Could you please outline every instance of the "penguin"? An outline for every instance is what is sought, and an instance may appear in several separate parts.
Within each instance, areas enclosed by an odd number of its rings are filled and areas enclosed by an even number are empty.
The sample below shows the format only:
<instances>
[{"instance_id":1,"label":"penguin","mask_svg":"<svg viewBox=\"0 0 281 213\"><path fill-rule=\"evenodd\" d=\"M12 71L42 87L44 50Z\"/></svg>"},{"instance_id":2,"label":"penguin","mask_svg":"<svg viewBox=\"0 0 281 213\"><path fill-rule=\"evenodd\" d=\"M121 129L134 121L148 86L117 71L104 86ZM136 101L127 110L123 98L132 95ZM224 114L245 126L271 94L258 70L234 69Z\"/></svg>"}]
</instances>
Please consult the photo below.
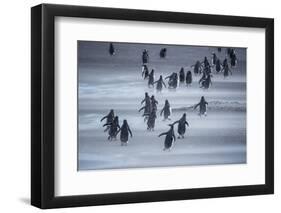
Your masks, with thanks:
<instances>
[{"instance_id":1,"label":"penguin","mask_svg":"<svg viewBox=\"0 0 281 213\"><path fill-rule=\"evenodd\" d=\"M201 115L203 115L207 116L207 106L205 105L208 105L208 102L206 102L204 96L202 96L199 103L194 106L194 110L195 109L199 106L199 114L201 118Z\"/></svg>"},{"instance_id":2,"label":"penguin","mask_svg":"<svg viewBox=\"0 0 281 213\"><path fill-rule=\"evenodd\" d=\"M173 80L173 85L172 83L173 87L173 88L177 88L178 84L178 74L176 73L174 73Z\"/></svg>"},{"instance_id":3,"label":"penguin","mask_svg":"<svg viewBox=\"0 0 281 213\"><path fill-rule=\"evenodd\" d=\"M178 75L177 73L173 72L173 73L165 78L165 79L169 79L168 82L168 87L171 88L175 89L177 87Z\"/></svg>"},{"instance_id":4,"label":"penguin","mask_svg":"<svg viewBox=\"0 0 281 213\"><path fill-rule=\"evenodd\" d=\"M205 68L204 66L203 73L204 74L209 75L211 72L211 67L210 66L206 66Z\"/></svg>"},{"instance_id":5,"label":"penguin","mask_svg":"<svg viewBox=\"0 0 281 213\"><path fill-rule=\"evenodd\" d=\"M148 118L147 123L147 130L152 131L154 131L155 123L156 118L157 118L156 114L156 110L154 109L153 109Z\"/></svg>"},{"instance_id":6,"label":"penguin","mask_svg":"<svg viewBox=\"0 0 281 213\"><path fill-rule=\"evenodd\" d=\"M179 79L180 83L183 83L185 80L185 74L184 69L182 66L179 72Z\"/></svg>"},{"instance_id":7,"label":"penguin","mask_svg":"<svg viewBox=\"0 0 281 213\"><path fill-rule=\"evenodd\" d=\"M209 67L210 67L210 64L206 56L205 55L203 62L202 62L204 66L204 68Z\"/></svg>"},{"instance_id":8,"label":"penguin","mask_svg":"<svg viewBox=\"0 0 281 213\"><path fill-rule=\"evenodd\" d=\"M165 119L172 120L168 117L171 115L171 108L169 103L168 100L165 100L165 104L163 108L160 113L160 115L161 117L164 112L164 119L162 120L167 120Z\"/></svg>"},{"instance_id":9,"label":"penguin","mask_svg":"<svg viewBox=\"0 0 281 213\"><path fill-rule=\"evenodd\" d=\"M147 92L145 93L145 97L141 102L141 104L145 103L145 106L141 107L138 111L140 112L140 111L144 110L144 112L142 116L144 117L144 120L146 120L149 115L151 111L151 100Z\"/></svg>"},{"instance_id":10,"label":"penguin","mask_svg":"<svg viewBox=\"0 0 281 213\"><path fill-rule=\"evenodd\" d=\"M158 102L155 98L154 95L152 95L150 100L151 104L151 111L155 111L153 110L157 111L157 106Z\"/></svg>"},{"instance_id":11,"label":"penguin","mask_svg":"<svg viewBox=\"0 0 281 213\"><path fill-rule=\"evenodd\" d=\"M201 85L200 88L208 89L210 86L211 84L212 86L211 75L210 74L206 76L206 78L201 81Z\"/></svg>"},{"instance_id":12,"label":"penguin","mask_svg":"<svg viewBox=\"0 0 281 213\"><path fill-rule=\"evenodd\" d=\"M108 140L112 141L110 140L115 139L116 141L116 137L119 129L120 129L118 116L117 116L113 118L115 119L110 123L107 123L102 126L109 126L109 128L108 135L109 133Z\"/></svg>"},{"instance_id":13,"label":"penguin","mask_svg":"<svg viewBox=\"0 0 281 213\"><path fill-rule=\"evenodd\" d=\"M102 117L103 118L99 121L101 122L105 119L106 119L106 123L112 123L114 118L114 111L112 108L110 111L106 116ZM103 131L106 132L109 128L109 126L107 126L107 128Z\"/></svg>"},{"instance_id":14,"label":"penguin","mask_svg":"<svg viewBox=\"0 0 281 213\"><path fill-rule=\"evenodd\" d=\"M196 63L190 67L193 68L193 71L195 75L200 74L201 74L202 70L202 65L200 61L196 61Z\"/></svg>"},{"instance_id":15,"label":"penguin","mask_svg":"<svg viewBox=\"0 0 281 213\"><path fill-rule=\"evenodd\" d=\"M220 60L221 59L217 59L215 66L215 69L217 73L221 71L222 70L222 66Z\"/></svg>"},{"instance_id":16,"label":"penguin","mask_svg":"<svg viewBox=\"0 0 281 213\"><path fill-rule=\"evenodd\" d=\"M117 134L120 132L120 136L121 146L129 144L128 143L129 135L129 133L132 138L133 136L131 130L126 119L122 121L124 122L123 123L121 127L118 131Z\"/></svg>"},{"instance_id":17,"label":"penguin","mask_svg":"<svg viewBox=\"0 0 281 213\"><path fill-rule=\"evenodd\" d=\"M230 59L230 61L231 67L235 67L237 63L237 57L235 52L234 50Z\"/></svg>"},{"instance_id":18,"label":"penguin","mask_svg":"<svg viewBox=\"0 0 281 213\"><path fill-rule=\"evenodd\" d=\"M224 69L228 64L228 62L227 57L226 57L223 62L222 65Z\"/></svg>"},{"instance_id":19,"label":"penguin","mask_svg":"<svg viewBox=\"0 0 281 213\"><path fill-rule=\"evenodd\" d=\"M160 58L165 58L166 57L167 49L166 48L162 48L160 51Z\"/></svg>"},{"instance_id":20,"label":"penguin","mask_svg":"<svg viewBox=\"0 0 281 213\"><path fill-rule=\"evenodd\" d=\"M144 48L142 55L142 60L143 64L144 64L148 63L149 59L149 55L147 50L145 49Z\"/></svg>"},{"instance_id":21,"label":"penguin","mask_svg":"<svg viewBox=\"0 0 281 213\"><path fill-rule=\"evenodd\" d=\"M170 151L173 145L176 140L175 134L174 132L174 128L172 124L169 124L170 127L169 131L159 134L158 137L160 137L164 135L166 135L164 143L164 146L163 151L169 150Z\"/></svg>"},{"instance_id":22,"label":"penguin","mask_svg":"<svg viewBox=\"0 0 281 213\"><path fill-rule=\"evenodd\" d=\"M106 116L102 117L103 118L99 121L101 122L105 119L106 119L106 123L111 123L113 121L114 117L114 111L112 108L110 111Z\"/></svg>"},{"instance_id":23,"label":"penguin","mask_svg":"<svg viewBox=\"0 0 281 213\"><path fill-rule=\"evenodd\" d=\"M231 48L229 53L229 57L232 58L235 53L235 49Z\"/></svg>"},{"instance_id":24,"label":"penguin","mask_svg":"<svg viewBox=\"0 0 281 213\"><path fill-rule=\"evenodd\" d=\"M185 78L186 82L186 85L189 86L192 82L192 72L190 71L189 70L186 74L186 80Z\"/></svg>"},{"instance_id":25,"label":"penguin","mask_svg":"<svg viewBox=\"0 0 281 213\"><path fill-rule=\"evenodd\" d=\"M153 87L154 79L154 69L152 69L148 76L148 87Z\"/></svg>"},{"instance_id":26,"label":"penguin","mask_svg":"<svg viewBox=\"0 0 281 213\"><path fill-rule=\"evenodd\" d=\"M166 85L164 81L163 80L162 74L161 76L160 74L159 80L152 83L155 84L156 83L157 84L156 87L157 92L161 92L162 90L163 85L164 85L166 89Z\"/></svg>"},{"instance_id":27,"label":"penguin","mask_svg":"<svg viewBox=\"0 0 281 213\"><path fill-rule=\"evenodd\" d=\"M224 77L225 78L229 76L229 73L232 75L231 69L229 67L227 63L223 69L222 69Z\"/></svg>"},{"instance_id":28,"label":"penguin","mask_svg":"<svg viewBox=\"0 0 281 213\"><path fill-rule=\"evenodd\" d=\"M217 60L217 57L215 53L213 51L212 56L212 65L215 65Z\"/></svg>"},{"instance_id":29,"label":"penguin","mask_svg":"<svg viewBox=\"0 0 281 213\"><path fill-rule=\"evenodd\" d=\"M230 56L232 51L232 48L227 48L226 51L227 55Z\"/></svg>"},{"instance_id":30,"label":"penguin","mask_svg":"<svg viewBox=\"0 0 281 213\"><path fill-rule=\"evenodd\" d=\"M109 53L111 56L115 55L115 49L112 42L111 44L110 42L109 49Z\"/></svg>"},{"instance_id":31,"label":"penguin","mask_svg":"<svg viewBox=\"0 0 281 213\"><path fill-rule=\"evenodd\" d=\"M207 78L207 75L204 71L203 74L201 78L199 79L198 83L199 85L203 83L202 82Z\"/></svg>"},{"instance_id":32,"label":"penguin","mask_svg":"<svg viewBox=\"0 0 281 213\"><path fill-rule=\"evenodd\" d=\"M190 127L189 126L189 124L186 120L186 113L184 113L182 117L177 121L176 121L172 124L174 125L178 123L178 135L179 133L178 139L183 138L184 138L184 135L186 130L186 126Z\"/></svg>"},{"instance_id":33,"label":"penguin","mask_svg":"<svg viewBox=\"0 0 281 213\"><path fill-rule=\"evenodd\" d=\"M143 64L142 67L142 75L143 79L146 79L148 77L149 73L149 72L148 68L146 64Z\"/></svg>"}]
</instances>

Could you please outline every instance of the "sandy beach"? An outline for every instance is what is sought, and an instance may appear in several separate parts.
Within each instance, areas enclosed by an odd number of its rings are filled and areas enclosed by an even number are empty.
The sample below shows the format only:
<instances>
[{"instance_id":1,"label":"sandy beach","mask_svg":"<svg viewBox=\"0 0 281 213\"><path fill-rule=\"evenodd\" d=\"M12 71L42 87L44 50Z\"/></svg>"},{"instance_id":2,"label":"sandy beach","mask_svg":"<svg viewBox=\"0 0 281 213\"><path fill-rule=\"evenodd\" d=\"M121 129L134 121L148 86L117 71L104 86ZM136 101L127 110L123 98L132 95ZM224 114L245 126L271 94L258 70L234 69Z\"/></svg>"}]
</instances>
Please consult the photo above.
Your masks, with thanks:
<instances>
[{"instance_id":1,"label":"sandy beach","mask_svg":"<svg viewBox=\"0 0 281 213\"><path fill-rule=\"evenodd\" d=\"M159 50L164 46L160 45L137 44L139 45L115 43L116 55L112 56L108 54L108 43L96 42L79 42L78 52L79 99L78 97L79 118L78 127L79 131L78 144L78 170L107 169L152 167L175 166L191 166L229 164L239 164L246 163L246 49L236 49L238 60L238 66L232 70L233 75L225 79L222 73L213 73L212 86L208 90L199 88L198 80L201 76L193 76L193 82L191 86L181 84L174 90L164 88L160 94L155 88L148 88L147 81L142 79L141 72L141 54L143 49L148 49L150 56L148 66L149 70L155 69L155 81L160 75L167 76L173 72L179 72L180 68L184 67L185 71L192 70L190 66L198 60L202 61L205 55L211 60L211 53L215 52L222 61L225 57L225 47L220 54L216 48L208 47L174 46L167 46L167 56L164 60L159 57ZM122 124L123 119L127 119L133 134L127 146L120 146L119 134L117 141L108 141L106 132L100 119L108 113L110 109L114 109L115 114L119 116L119 123ZM188 127L184 139L177 139L171 151L163 151L164 137L158 137L159 134L169 130L168 124L180 119L183 113L187 114ZM145 91L154 96L159 103L154 131L148 131L142 115L138 110L144 97ZM193 110L192 106L200 101L200 96L204 96L208 103L208 115L199 117L198 110ZM166 98L170 102L172 110L171 120L164 121L159 112L163 108ZM178 136L176 124L174 133Z\"/></svg>"}]
</instances>

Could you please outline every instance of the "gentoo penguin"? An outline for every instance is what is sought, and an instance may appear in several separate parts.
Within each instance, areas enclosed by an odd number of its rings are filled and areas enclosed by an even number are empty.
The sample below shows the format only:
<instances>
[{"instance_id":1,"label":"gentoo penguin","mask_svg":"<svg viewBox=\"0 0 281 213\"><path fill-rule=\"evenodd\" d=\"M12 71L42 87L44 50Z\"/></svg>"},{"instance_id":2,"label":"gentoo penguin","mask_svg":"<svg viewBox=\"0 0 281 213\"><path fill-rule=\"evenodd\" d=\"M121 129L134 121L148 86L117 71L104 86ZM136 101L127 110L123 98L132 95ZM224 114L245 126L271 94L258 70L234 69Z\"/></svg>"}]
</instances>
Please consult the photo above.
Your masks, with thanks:
<instances>
[{"instance_id":1,"label":"gentoo penguin","mask_svg":"<svg viewBox=\"0 0 281 213\"><path fill-rule=\"evenodd\" d=\"M115 55L115 49L112 43L110 43L109 48L109 52L111 56L114 55Z\"/></svg>"},{"instance_id":2,"label":"gentoo penguin","mask_svg":"<svg viewBox=\"0 0 281 213\"><path fill-rule=\"evenodd\" d=\"M117 134L120 132L120 136L121 146L126 145L128 144L129 133L132 138L133 136L131 130L128 124L127 120L123 120L123 123L121 127L118 131Z\"/></svg>"},{"instance_id":3,"label":"gentoo penguin","mask_svg":"<svg viewBox=\"0 0 281 213\"><path fill-rule=\"evenodd\" d=\"M229 67L227 63L223 69L222 69L224 77L225 78L229 76L229 73L232 75L231 69Z\"/></svg>"},{"instance_id":4,"label":"gentoo penguin","mask_svg":"<svg viewBox=\"0 0 281 213\"><path fill-rule=\"evenodd\" d=\"M148 87L153 87L154 79L154 69L152 69L148 76Z\"/></svg>"},{"instance_id":5,"label":"gentoo penguin","mask_svg":"<svg viewBox=\"0 0 281 213\"><path fill-rule=\"evenodd\" d=\"M201 115L205 115L206 117L207 113L207 108L208 102L206 102L204 96L202 96L200 102L194 106L194 110L195 109L199 106L199 113L200 117Z\"/></svg>"},{"instance_id":6,"label":"gentoo penguin","mask_svg":"<svg viewBox=\"0 0 281 213\"><path fill-rule=\"evenodd\" d=\"M109 128L108 135L109 133L108 140L112 141L110 140L115 139L116 141L116 137L119 129L120 129L118 116L116 116L113 121L114 122L104 124L103 126L109 126Z\"/></svg>"},{"instance_id":7,"label":"gentoo penguin","mask_svg":"<svg viewBox=\"0 0 281 213\"><path fill-rule=\"evenodd\" d=\"M179 138L184 138L184 135L186 130L186 126L189 126L188 122L186 120L186 113L184 113L182 117L177 121L176 121L172 124L174 125L178 123L178 134L179 134L178 138L181 139Z\"/></svg>"},{"instance_id":8,"label":"gentoo penguin","mask_svg":"<svg viewBox=\"0 0 281 213\"><path fill-rule=\"evenodd\" d=\"M146 64L143 64L142 67L142 76L145 80L148 76L149 74L149 72L148 68Z\"/></svg>"},{"instance_id":9,"label":"gentoo penguin","mask_svg":"<svg viewBox=\"0 0 281 213\"><path fill-rule=\"evenodd\" d=\"M201 74L202 70L202 65L200 61L196 61L196 63L190 67L192 68L193 66L193 71L195 75L200 74Z\"/></svg>"},{"instance_id":10,"label":"gentoo penguin","mask_svg":"<svg viewBox=\"0 0 281 213\"><path fill-rule=\"evenodd\" d=\"M145 49L144 48L142 55L142 60L143 64L144 64L148 63L149 59L148 51Z\"/></svg>"},{"instance_id":11,"label":"gentoo penguin","mask_svg":"<svg viewBox=\"0 0 281 213\"><path fill-rule=\"evenodd\" d=\"M201 84L200 88L208 89L212 83L211 78L212 77L209 73L201 82Z\"/></svg>"},{"instance_id":12,"label":"gentoo penguin","mask_svg":"<svg viewBox=\"0 0 281 213\"><path fill-rule=\"evenodd\" d=\"M157 110L157 106L158 102L155 98L154 95L152 95L150 100L151 106L151 111L155 110L156 112Z\"/></svg>"},{"instance_id":13,"label":"gentoo penguin","mask_svg":"<svg viewBox=\"0 0 281 213\"><path fill-rule=\"evenodd\" d=\"M160 58L165 58L166 57L167 49L166 48L162 48L160 51Z\"/></svg>"},{"instance_id":14,"label":"gentoo penguin","mask_svg":"<svg viewBox=\"0 0 281 213\"><path fill-rule=\"evenodd\" d=\"M186 74L186 84L187 86L191 84L192 82L192 72L190 71L189 70Z\"/></svg>"},{"instance_id":15,"label":"gentoo penguin","mask_svg":"<svg viewBox=\"0 0 281 213\"><path fill-rule=\"evenodd\" d=\"M170 120L169 116L171 115L171 108L169 103L168 100L165 100L165 104L163 108L160 113L160 115L161 117L164 112L164 119L163 120L169 119Z\"/></svg>"},{"instance_id":16,"label":"gentoo penguin","mask_svg":"<svg viewBox=\"0 0 281 213\"><path fill-rule=\"evenodd\" d=\"M235 67L237 63L237 57L234 49L231 57L230 60L231 67Z\"/></svg>"},{"instance_id":17,"label":"gentoo penguin","mask_svg":"<svg viewBox=\"0 0 281 213\"><path fill-rule=\"evenodd\" d=\"M220 59L217 59L215 66L215 69L217 73L221 71L222 67L222 65Z\"/></svg>"},{"instance_id":18,"label":"gentoo penguin","mask_svg":"<svg viewBox=\"0 0 281 213\"><path fill-rule=\"evenodd\" d=\"M166 135L164 143L164 147L163 151L167 150L168 149L170 151L173 145L176 140L176 138L174 132L173 124L169 124L170 128L171 129L167 132L162 133L157 136L160 137L164 135Z\"/></svg>"},{"instance_id":19,"label":"gentoo penguin","mask_svg":"<svg viewBox=\"0 0 281 213\"><path fill-rule=\"evenodd\" d=\"M159 80L154 82L153 84L156 84L156 89L159 93L160 92L162 91L163 85L166 87L166 85L164 81L163 80L162 74L161 76L160 74Z\"/></svg>"},{"instance_id":20,"label":"gentoo penguin","mask_svg":"<svg viewBox=\"0 0 281 213\"><path fill-rule=\"evenodd\" d=\"M154 109L153 109L148 118L147 123L147 130L152 131L154 131L155 123L156 118L157 118L156 114L156 110Z\"/></svg>"},{"instance_id":21,"label":"gentoo penguin","mask_svg":"<svg viewBox=\"0 0 281 213\"><path fill-rule=\"evenodd\" d=\"M101 123L104 119L106 119L106 123L112 123L114 118L114 111L112 108L109 113L100 120ZM107 126L107 128L103 131L106 132L109 128L109 126Z\"/></svg>"},{"instance_id":22,"label":"gentoo penguin","mask_svg":"<svg viewBox=\"0 0 281 213\"><path fill-rule=\"evenodd\" d=\"M179 72L179 79L180 83L183 83L185 80L185 74L184 69L182 66Z\"/></svg>"},{"instance_id":23,"label":"gentoo penguin","mask_svg":"<svg viewBox=\"0 0 281 213\"><path fill-rule=\"evenodd\" d=\"M143 110L144 110L143 117L145 117L145 121L146 119L149 115L151 111L151 100L147 92L145 92L145 97L141 102L141 104L145 103L145 105L138 110L139 112Z\"/></svg>"}]
</instances>

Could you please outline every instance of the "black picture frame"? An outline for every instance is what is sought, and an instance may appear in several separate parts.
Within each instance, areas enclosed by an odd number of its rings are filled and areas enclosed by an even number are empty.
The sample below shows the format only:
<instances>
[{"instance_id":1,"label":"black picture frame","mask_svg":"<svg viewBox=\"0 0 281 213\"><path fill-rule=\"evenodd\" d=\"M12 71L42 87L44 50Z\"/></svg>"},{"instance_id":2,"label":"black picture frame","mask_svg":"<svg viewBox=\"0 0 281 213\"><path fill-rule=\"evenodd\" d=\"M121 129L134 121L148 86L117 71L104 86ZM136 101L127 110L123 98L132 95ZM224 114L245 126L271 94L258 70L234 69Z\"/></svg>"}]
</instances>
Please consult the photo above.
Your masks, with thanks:
<instances>
[{"instance_id":1,"label":"black picture frame","mask_svg":"<svg viewBox=\"0 0 281 213\"><path fill-rule=\"evenodd\" d=\"M208 198L269 194L274 193L274 19L264 18L214 15L172 12L106 8L98 7L74 6L46 4L42 4L31 8L31 204L42 209L52 208L84 206L114 204L179 200L187 199ZM151 22L174 23L208 25L245 27L256 28L264 28L266 33L265 64L266 105L265 108L266 120L265 151L265 184L257 185L235 186L216 187L212 188L184 189L156 191L121 193L69 196L56 197L54 194L55 184L54 155L55 123L55 89L54 80L55 76L54 59L54 21L57 16L70 17L93 18L140 21Z\"/></svg>"}]
</instances>

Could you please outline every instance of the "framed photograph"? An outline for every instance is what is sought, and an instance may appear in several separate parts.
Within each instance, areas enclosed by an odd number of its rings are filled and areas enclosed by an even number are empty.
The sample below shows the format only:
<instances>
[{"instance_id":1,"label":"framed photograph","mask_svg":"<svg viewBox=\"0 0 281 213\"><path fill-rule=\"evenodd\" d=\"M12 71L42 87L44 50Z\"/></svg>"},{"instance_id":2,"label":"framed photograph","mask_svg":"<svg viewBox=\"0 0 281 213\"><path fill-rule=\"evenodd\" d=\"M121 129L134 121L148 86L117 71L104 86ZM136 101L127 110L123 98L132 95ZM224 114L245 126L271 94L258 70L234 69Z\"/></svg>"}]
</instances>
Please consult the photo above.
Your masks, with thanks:
<instances>
[{"instance_id":1,"label":"framed photograph","mask_svg":"<svg viewBox=\"0 0 281 213\"><path fill-rule=\"evenodd\" d=\"M274 193L274 19L261 18L122 9L42 4L31 8L31 72L32 120L31 157L31 204L40 208L53 208L98 205L160 201L268 194Z\"/></svg>"}]
</instances>

